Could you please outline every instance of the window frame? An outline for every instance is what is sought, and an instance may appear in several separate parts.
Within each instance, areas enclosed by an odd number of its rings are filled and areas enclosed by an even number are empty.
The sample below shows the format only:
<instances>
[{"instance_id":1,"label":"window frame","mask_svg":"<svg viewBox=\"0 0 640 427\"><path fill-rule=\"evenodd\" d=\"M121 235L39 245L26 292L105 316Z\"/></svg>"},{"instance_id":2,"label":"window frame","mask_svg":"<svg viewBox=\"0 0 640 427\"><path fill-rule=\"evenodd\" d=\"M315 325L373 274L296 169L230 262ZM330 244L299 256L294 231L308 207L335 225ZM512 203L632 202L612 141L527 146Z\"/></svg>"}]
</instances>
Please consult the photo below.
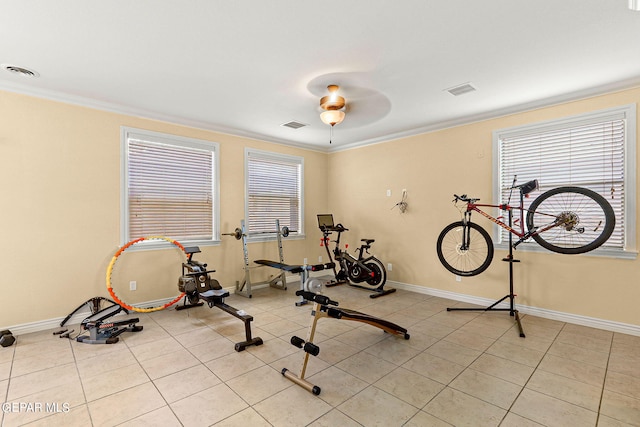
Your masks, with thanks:
<instances>
[{"instance_id":1,"label":"window frame","mask_svg":"<svg viewBox=\"0 0 640 427\"><path fill-rule=\"evenodd\" d=\"M128 158L130 138L142 139L152 143L203 150L212 152L213 158L212 188L213 192L212 233L212 239L197 239L178 241L185 246L212 246L220 244L220 150L219 143L182 136L123 126L121 126L121 153L120 200L121 204L120 213L120 244L123 245L131 241L129 234L130 230L129 223L129 162ZM166 240L145 240L133 246L129 250L142 250L166 248L174 246Z\"/></svg>"},{"instance_id":2,"label":"window frame","mask_svg":"<svg viewBox=\"0 0 640 427\"><path fill-rule=\"evenodd\" d=\"M291 232L288 239L305 239L304 228L304 157L285 154L245 147L244 160L244 186L245 198L244 202L246 234L248 234L246 238L248 242L253 242L272 241L276 239L275 228L275 221L273 225L274 233L267 233L271 230L251 230L249 223L250 214L249 209L249 160L252 156L257 158L270 159L278 161L291 163L299 166L299 225L299 230L295 230ZM280 226L287 225L281 223Z\"/></svg>"},{"instance_id":3,"label":"window frame","mask_svg":"<svg viewBox=\"0 0 640 427\"><path fill-rule=\"evenodd\" d=\"M638 256L635 231L636 225L636 140L637 136L636 119L636 104L629 104L616 107L599 110L571 116L518 126L495 130L492 135L493 163L492 169L493 177L493 199L496 204L502 203L501 198L501 140L506 137L528 134L543 133L551 130L566 129L590 123L622 118L624 122L624 163L623 170L624 194L625 198L623 212L625 221L624 236L624 244L622 249L599 248L584 255L601 256L628 259L634 259ZM496 249L508 250L508 242L501 242L500 226L494 225L492 236ZM548 252L547 250L534 243L527 241L517 247L519 251ZM513 194L517 197L517 192Z\"/></svg>"}]
</instances>

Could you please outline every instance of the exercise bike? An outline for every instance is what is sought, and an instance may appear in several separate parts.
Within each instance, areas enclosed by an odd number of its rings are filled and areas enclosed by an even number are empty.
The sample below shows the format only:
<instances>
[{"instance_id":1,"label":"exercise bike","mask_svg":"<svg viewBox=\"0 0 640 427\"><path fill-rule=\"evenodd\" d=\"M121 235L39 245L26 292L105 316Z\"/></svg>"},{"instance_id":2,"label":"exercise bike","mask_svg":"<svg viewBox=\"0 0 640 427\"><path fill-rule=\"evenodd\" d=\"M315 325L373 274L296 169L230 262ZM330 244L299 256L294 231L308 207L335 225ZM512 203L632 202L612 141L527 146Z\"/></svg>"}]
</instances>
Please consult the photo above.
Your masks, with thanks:
<instances>
[{"instance_id":1,"label":"exercise bike","mask_svg":"<svg viewBox=\"0 0 640 427\"><path fill-rule=\"evenodd\" d=\"M374 298L396 292L394 288L384 289L387 276L386 269L381 261L368 252L375 239L360 239L363 243L357 251L357 259L347 251L348 244L343 251L340 247L340 241L341 233L349 230L341 224L334 225L333 214L317 214L319 227L323 234L322 244L326 249L330 262L334 262L341 267L337 273L335 266L333 269L336 281L325 286L329 287L347 283L351 286L376 292L369 297ZM328 236L334 232L338 233L332 255L329 247L331 241Z\"/></svg>"}]
</instances>

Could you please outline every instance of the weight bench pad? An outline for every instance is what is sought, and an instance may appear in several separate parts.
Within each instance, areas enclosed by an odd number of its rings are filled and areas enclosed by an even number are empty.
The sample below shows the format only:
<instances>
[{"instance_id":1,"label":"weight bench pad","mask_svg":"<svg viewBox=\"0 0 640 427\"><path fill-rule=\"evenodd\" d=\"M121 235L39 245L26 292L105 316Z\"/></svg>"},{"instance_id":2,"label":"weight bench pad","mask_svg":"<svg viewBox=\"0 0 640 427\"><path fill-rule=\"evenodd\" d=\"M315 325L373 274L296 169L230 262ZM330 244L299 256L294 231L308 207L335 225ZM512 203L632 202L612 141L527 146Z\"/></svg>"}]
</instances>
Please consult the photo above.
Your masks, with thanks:
<instances>
[{"instance_id":1,"label":"weight bench pad","mask_svg":"<svg viewBox=\"0 0 640 427\"><path fill-rule=\"evenodd\" d=\"M303 266L297 265L289 265L281 263L275 261L265 260L255 260L254 262L258 264L263 265L290 272L295 273L300 273L304 271Z\"/></svg>"}]
</instances>

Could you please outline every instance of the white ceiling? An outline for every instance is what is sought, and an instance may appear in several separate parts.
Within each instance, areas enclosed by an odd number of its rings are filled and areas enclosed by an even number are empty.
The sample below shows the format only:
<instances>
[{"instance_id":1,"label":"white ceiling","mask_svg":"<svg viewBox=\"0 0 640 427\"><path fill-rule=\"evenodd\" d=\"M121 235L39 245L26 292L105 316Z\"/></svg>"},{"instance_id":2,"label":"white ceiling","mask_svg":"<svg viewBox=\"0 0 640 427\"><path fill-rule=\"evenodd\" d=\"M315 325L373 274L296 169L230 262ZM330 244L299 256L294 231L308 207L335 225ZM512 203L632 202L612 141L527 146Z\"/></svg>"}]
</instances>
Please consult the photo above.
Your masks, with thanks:
<instances>
[{"instance_id":1,"label":"white ceiling","mask_svg":"<svg viewBox=\"0 0 640 427\"><path fill-rule=\"evenodd\" d=\"M1 0L0 5L0 64L24 67L40 73L36 79L0 69L0 89L183 124L263 140L329 151L382 141L628 87L640 85L640 13L628 9L626 0L341 0L193 0L185 1L171 0ZM346 120L334 128L333 144L329 145L329 127L320 121L319 97L326 95L327 84L338 84L347 102ZM445 90L469 82L478 90L455 98ZM288 121L298 121L309 125L296 130L280 126Z\"/></svg>"}]
</instances>

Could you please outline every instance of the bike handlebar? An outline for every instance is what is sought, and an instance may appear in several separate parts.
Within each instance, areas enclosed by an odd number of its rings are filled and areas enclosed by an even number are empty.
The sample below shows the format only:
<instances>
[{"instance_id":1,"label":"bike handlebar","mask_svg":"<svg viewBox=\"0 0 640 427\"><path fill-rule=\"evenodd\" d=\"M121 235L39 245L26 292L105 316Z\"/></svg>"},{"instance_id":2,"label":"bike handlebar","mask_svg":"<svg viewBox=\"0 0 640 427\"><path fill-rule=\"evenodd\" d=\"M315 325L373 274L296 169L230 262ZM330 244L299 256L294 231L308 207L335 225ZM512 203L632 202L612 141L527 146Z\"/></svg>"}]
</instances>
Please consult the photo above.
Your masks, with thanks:
<instances>
[{"instance_id":1,"label":"bike handlebar","mask_svg":"<svg viewBox=\"0 0 640 427\"><path fill-rule=\"evenodd\" d=\"M184 276L195 276L193 277L199 276L204 274L213 273L217 271L215 270L205 270L207 271L202 271L198 272L188 273L184 274Z\"/></svg>"},{"instance_id":2,"label":"bike handlebar","mask_svg":"<svg viewBox=\"0 0 640 427\"><path fill-rule=\"evenodd\" d=\"M469 202L474 203L480 200L479 198L470 198L465 194L459 196L456 194L454 194L454 198L453 202L461 201L465 202Z\"/></svg>"}]
</instances>

